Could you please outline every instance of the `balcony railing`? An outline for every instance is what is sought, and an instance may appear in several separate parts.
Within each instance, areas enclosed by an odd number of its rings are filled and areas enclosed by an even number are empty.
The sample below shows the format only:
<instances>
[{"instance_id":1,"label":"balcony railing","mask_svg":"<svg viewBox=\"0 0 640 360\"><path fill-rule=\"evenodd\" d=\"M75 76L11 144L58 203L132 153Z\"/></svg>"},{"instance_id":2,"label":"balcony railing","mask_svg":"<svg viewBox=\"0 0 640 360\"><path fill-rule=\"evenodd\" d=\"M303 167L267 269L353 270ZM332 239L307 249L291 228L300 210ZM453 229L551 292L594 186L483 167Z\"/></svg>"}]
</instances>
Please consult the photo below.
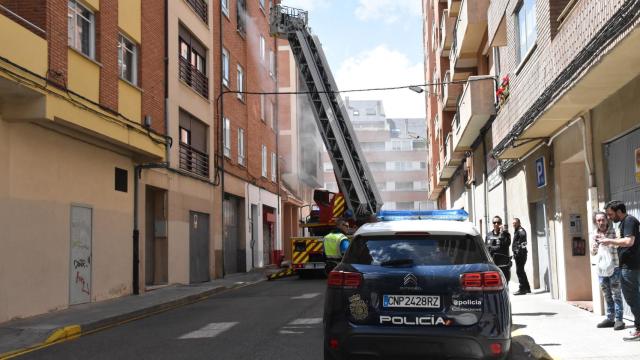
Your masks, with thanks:
<instances>
[{"instance_id":1,"label":"balcony railing","mask_svg":"<svg viewBox=\"0 0 640 360\"><path fill-rule=\"evenodd\" d=\"M189 145L184 143L180 143L179 156L179 165L181 169L188 171L203 177L209 177L209 155L195 149Z\"/></svg>"},{"instance_id":2,"label":"balcony railing","mask_svg":"<svg viewBox=\"0 0 640 360\"><path fill-rule=\"evenodd\" d=\"M462 92L463 85L459 83L451 83L452 79L450 70L447 70L445 73L444 79L442 83L442 94L441 101L442 99L443 110L447 111L451 111L456 109L457 103Z\"/></svg>"},{"instance_id":3,"label":"balcony railing","mask_svg":"<svg viewBox=\"0 0 640 360\"><path fill-rule=\"evenodd\" d=\"M203 96L203 97L208 98L208 77L198 70L195 66L191 65L188 61L181 56L179 56L179 75L180 79L184 81L197 92Z\"/></svg>"},{"instance_id":4,"label":"balcony railing","mask_svg":"<svg viewBox=\"0 0 640 360\"><path fill-rule=\"evenodd\" d=\"M471 76L465 86L458 106L458 110L453 120L454 138L454 151L464 151L469 149L482 128L490 117L495 114L495 79L490 76Z\"/></svg>"},{"instance_id":5,"label":"balcony railing","mask_svg":"<svg viewBox=\"0 0 640 360\"><path fill-rule=\"evenodd\" d=\"M208 5L206 1L204 0L186 0L186 1L191 7L198 16L206 23L208 23Z\"/></svg>"},{"instance_id":6,"label":"balcony railing","mask_svg":"<svg viewBox=\"0 0 640 360\"><path fill-rule=\"evenodd\" d=\"M452 42L454 38L453 33L454 25L457 21L456 19L449 16L448 10L444 10L441 17L440 32L441 35L440 48L442 56L448 56L452 45Z\"/></svg>"},{"instance_id":7,"label":"balcony railing","mask_svg":"<svg viewBox=\"0 0 640 360\"><path fill-rule=\"evenodd\" d=\"M448 4L447 9L451 17L452 16L457 16L460 10L462 0L448 0Z\"/></svg>"}]
</instances>

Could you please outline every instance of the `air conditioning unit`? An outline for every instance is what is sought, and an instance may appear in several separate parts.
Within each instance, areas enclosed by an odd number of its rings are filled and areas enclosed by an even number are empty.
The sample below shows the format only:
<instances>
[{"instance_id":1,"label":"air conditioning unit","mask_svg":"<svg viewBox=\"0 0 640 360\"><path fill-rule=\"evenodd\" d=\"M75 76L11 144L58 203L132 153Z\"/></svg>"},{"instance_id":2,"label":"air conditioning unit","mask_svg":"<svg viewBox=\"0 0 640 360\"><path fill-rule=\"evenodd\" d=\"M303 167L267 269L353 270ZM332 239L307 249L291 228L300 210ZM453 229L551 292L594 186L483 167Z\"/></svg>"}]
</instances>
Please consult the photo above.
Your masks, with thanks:
<instances>
[{"instance_id":1,"label":"air conditioning unit","mask_svg":"<svg viewBox=\"0 0 640 360\"><path fill-rule=\"evenodd\" d=\"M465 182L467 185L471 185L475 183L473 164L473 153L471 152L466 158L464 164L464 178Z\"/></svg>"}]
</instances>

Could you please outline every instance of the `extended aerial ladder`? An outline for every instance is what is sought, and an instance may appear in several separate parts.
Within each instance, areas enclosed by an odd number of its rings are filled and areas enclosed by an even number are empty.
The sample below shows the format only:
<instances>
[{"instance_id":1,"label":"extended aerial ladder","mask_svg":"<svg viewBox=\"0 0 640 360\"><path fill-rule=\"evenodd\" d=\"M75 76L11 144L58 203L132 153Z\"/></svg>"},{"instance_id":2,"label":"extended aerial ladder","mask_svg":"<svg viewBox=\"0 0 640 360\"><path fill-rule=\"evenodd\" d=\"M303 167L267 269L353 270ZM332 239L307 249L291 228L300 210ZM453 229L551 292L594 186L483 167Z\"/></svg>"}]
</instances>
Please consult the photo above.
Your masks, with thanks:
<instances>
[{"instance_id":1,"label":"extended aerial ladder","mask_svg":"<svg viewBox=\"0 0 640 360\"><path fill-rule=\"evenodd\" d=\"M332 73L317 36L313 35L308 27L308 13L302 10L276 5L271 8L270 23L270 34L288 40L299 69L300 75L307 88L318 128L331 159L338 186L349 209L357 221L367 219L378 212L383 204L370 170L362 152Z\"/></svg>"}]
</instances>

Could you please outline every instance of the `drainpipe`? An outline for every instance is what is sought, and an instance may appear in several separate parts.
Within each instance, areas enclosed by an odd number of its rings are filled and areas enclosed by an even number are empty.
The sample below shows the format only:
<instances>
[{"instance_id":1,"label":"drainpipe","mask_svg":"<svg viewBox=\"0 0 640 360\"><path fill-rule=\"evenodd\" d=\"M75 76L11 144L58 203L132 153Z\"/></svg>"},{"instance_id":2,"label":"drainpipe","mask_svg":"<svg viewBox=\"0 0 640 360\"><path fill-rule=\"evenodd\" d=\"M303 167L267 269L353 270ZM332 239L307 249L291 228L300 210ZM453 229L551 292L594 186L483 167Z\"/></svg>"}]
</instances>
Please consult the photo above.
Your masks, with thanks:
<instances>
[{"instance_id":1,"label":"drainpipe","mask_svg":"<svg viewBox=\"0 0 640 360\"><path fill-rule=\"evenodd\" d=\"M132 289L134 295L139 295L139 228L139 223L138 210L139 206L138 202L139 190L139 181L142 169L159 168L168 168L168 163L149 163L147 164L142 164L134 166L134 179L133 210L133 260Z\"/></svg>"},{"instance_id":2,"label":"drainpipe","mask_svg":"<svg viewBox=\"0 0 640 360\"><path fill-rule=\"evenodd\" d=\"M220 78L219 87L220 95L219 119L220 123L218 136L222 138L219 142L219 147L217 156L220 156L221 161L220 164L220 174L221 196L221 255L222 278L225 278L224 254L225 231L224 218L224 202L225 186L224 188L225 177L224 166L225 162L223 138L224 134L224 90L222 82L224 68L220 62ZM221 3L219 3L220 8L219 17L219 45L220 45L218 53L222 61L223 41L223 16L225 16L222 11Z\"/></svg>"},{"instance_id":3,"label":"drainpipe","mask_svg":"<svg viewBox=\"0 0 640 360\"><path fill-rule=\"evenodd\" d=\"M276 228L276 236L280 238L280 242L281 250L284 256L284 240L282 237L282 232L281 228L282 226L281 203L281 180L279 170L279 160L280 156L279 151L279 96L275 95L275 108L273 116L275 117L274 122L276 137L276 167L275 165L276 173L277 195L278 202ZM277 38L274 38L274 59L275 63L274 68L275 88L275 92L279 91L278 63L278 49ZM277 266L281 266L279 262Z\"/></svg>"},{"instance_id":4,"label":"drainpipe","mask_svg":"<svg viewBox=\"0 0 640 360\"><path fill-rule=\"evenodd\" d=\"M169 63L168 54L168 0L164 0L164 68L164 80L165 78L164 91L165 98L164 105L164 135L168 137L169 125L168 109L169 105L169 72L168 67ZM172 143L165 145L165 161L170 168L170 146Z\"/></svg>"}]
</instances>

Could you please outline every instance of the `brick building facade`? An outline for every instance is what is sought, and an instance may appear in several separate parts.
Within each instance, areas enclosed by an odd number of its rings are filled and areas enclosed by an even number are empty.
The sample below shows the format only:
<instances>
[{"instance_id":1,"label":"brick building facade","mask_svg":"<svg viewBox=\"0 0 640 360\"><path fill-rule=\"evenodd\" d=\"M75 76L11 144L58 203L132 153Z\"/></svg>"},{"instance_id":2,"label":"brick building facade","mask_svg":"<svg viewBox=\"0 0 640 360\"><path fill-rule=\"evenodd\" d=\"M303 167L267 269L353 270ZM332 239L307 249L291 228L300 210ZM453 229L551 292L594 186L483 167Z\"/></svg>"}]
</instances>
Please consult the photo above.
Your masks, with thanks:
<instances>
[{"instance_id":1,"label":"brick building facade","mask_svg":"<svg viewBox=\"0 0 640 360\"><path fill-rule=\"evenodd\" d=\"M619 199L626 202L630 213L638 215L637 198L638 182L634 175L634 155L640 152L640 135L637 103L631 99L639 90L639 1L631 0L602 1L530 0L519 1L495 0L487 3L484 54L489 56L488 72L495 80L494 110L479 134L481 140L465 153L466 159L460 169L467 168L467 186L456 195L452 185L446 189L452 196L439 204L447 208L458 202L471 204L471 220L481 227L481 220L497 214L507 219L519 217L530 236L527 271L534 287L550 291L553 297L569 301L593 301L597 313L602 310L596 274L590 265L594 260L582 251L593 229L590 219L594 211L601 209L608 200ZM450 15L469 4L464 1L424 1L425 8L438 6ZM430 17L426 17L425 32L431 27ZM458 12L458 26L465 21Z\"/></svg>"}]
</instances>

